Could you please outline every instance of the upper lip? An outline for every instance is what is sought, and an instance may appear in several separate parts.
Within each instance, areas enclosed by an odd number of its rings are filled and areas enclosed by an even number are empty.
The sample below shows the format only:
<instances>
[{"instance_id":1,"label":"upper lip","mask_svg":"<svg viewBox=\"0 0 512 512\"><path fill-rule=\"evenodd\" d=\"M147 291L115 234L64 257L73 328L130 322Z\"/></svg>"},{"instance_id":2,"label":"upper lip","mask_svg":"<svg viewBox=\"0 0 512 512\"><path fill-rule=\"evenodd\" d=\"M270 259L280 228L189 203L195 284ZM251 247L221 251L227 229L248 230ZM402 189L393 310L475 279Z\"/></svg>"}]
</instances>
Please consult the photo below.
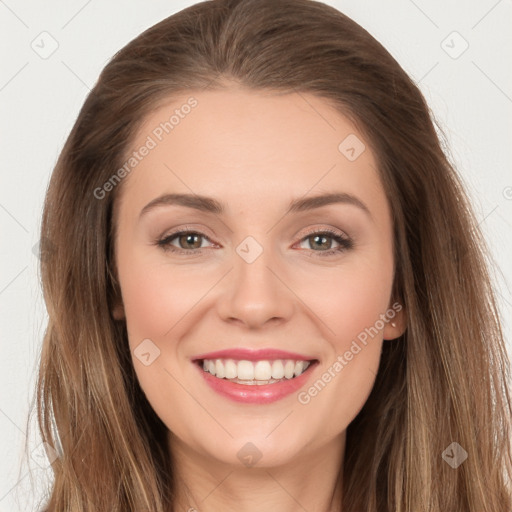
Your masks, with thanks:
<instances>
[{"instance_id":1,"label":"upper lip","mask_svg":"<svg viewBox=\"0 0 512 512\"><path fill-rule=\"evenodd\" d=\"M226 349L202 354L191 357L193 361L208 359L229 359L254 361L284 359L310 361L316 360L315 358L296 353L268 348L256 350L252 349L237 348L235 349Z\"/></svg>"}]
</instances>

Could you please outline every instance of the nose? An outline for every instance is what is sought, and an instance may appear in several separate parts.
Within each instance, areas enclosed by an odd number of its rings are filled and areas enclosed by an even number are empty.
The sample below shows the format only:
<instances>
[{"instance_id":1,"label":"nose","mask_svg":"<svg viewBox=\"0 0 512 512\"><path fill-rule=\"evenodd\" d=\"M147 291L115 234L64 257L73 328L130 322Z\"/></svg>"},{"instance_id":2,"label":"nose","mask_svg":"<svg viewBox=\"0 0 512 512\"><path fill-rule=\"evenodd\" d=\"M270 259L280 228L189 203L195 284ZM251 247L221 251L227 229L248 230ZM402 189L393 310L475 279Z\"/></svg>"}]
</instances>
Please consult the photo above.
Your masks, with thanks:
<instances>
[{"instance_id":1,"label":"nose","mask_svg":"<svg viewBox=\"0 0 512 512\"><path fill-rule=\"evenodd\" d=\"M250 329L262 328L265 324L279 322L284 323L290 319L295 309L296 298L287 281L285 273L275 257L271 255L271 250L265 248L257 258L253 261L245 259L235 251L233 255L233 267L226 277L217 304L218 312L222 319L229 322L242 324Z\"/></svg>"}]
</instances>

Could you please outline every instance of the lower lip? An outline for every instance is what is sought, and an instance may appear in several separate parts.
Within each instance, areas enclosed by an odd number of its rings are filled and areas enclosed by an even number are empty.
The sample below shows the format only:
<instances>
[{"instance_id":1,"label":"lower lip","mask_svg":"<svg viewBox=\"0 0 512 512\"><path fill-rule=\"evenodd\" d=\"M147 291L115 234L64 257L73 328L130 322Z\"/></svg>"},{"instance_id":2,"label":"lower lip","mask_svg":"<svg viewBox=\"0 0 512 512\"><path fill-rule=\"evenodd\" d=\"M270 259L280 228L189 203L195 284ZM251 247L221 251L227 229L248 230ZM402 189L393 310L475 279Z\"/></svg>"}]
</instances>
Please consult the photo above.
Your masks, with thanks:
<instances>
[{"instance_id":1,"label":"lower lip","mask_svg":"<svg viewBox=\"0 0 512 512\"><path fill-rule=\"evenodd\" d=\"M221 395L237 402L257 404L266 404L274 402L283 398L297 391L306 383L318 361L313 361L308 367L304 373L297 377L276 383L263 385L247 385L235 383L225 379L218 378L203 370L199 364L194 363L202 375L208 385L215 391Z\"/></svg>"}]
</instances>

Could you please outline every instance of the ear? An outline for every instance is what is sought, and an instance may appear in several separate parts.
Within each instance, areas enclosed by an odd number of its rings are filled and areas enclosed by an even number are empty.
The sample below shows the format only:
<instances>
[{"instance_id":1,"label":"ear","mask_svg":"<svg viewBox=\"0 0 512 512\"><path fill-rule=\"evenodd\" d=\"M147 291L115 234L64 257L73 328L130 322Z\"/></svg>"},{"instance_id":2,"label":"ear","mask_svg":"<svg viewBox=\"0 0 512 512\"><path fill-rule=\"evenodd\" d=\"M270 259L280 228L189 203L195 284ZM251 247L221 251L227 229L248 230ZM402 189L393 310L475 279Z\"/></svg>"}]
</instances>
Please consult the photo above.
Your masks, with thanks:
<instances>
[{"instance_id":1,"label":"ear","mask_svg":"<svg viewBox=\"0 0 512 512\"><path fill-rule=\"evenodd\" d=\"M114 319L117 320L122 320L125 318L125 314L124 307L122 303L117 303L114 307L111 312Z\"/></svg>"},{"instance_id":2,"label":"ear","mask_svg":"<svg viewBox=\"0 0 512 512\"><path fill-rule=\"evenodd\" d=\"M383 332L383 338L386 340L393 340L401 336L405 331L407 326L406 319L406 311L404 306L396 300L387 310L385 315L387 319Z\"/></svg>"}]
</instances>

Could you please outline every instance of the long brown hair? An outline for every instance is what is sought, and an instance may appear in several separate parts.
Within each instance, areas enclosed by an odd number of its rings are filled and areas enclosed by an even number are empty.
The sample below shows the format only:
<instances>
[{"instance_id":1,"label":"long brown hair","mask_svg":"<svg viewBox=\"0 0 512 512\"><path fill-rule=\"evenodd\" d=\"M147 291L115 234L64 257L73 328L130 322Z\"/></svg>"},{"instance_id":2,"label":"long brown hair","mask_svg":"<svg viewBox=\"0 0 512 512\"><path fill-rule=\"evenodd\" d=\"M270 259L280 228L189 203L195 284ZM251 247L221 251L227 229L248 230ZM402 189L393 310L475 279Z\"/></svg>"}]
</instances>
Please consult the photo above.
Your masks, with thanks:
<instances>
[{"instance_id":1,"label":"long brown hair","mask_svg":"<svg viewBox=\"0 0 512 512\"><path fill-rule=\"evenodd\" d=\"M41 436L61 454L52 464L54 479L46 506L48 511L169 512L172 508L175 482L166 442L166 428L145 399L132 366L125 323L112 318L111 309L120 296L114 263L115 209L123 182L100 198L94 194L124 163L127 151L144 118L160 103L190 90L223 88L229 80L252 89L291 93L311 93L326 100L356 124L371 145L393 214L396 275L393 294L405 305L408 328L401 338L384 344L378 376L367 402L348 428L343 474L343 512L508 512L512 511L510 424L512 415L509 385L510 369L489 273L488 253L461 183L440 145L432 116L419 89L386 50L368 32L334 8L309 0L212 0L193 5L151 27L119 51L106 66L84 104L55 166L46 196L41 230L42 248L51 247L41 262L42 285L49 318L43 344L37 392L37 410ZM469 456L456 469L446 462L446 450L458 450L458 444Z\"/></svg>"}]
</instances>

